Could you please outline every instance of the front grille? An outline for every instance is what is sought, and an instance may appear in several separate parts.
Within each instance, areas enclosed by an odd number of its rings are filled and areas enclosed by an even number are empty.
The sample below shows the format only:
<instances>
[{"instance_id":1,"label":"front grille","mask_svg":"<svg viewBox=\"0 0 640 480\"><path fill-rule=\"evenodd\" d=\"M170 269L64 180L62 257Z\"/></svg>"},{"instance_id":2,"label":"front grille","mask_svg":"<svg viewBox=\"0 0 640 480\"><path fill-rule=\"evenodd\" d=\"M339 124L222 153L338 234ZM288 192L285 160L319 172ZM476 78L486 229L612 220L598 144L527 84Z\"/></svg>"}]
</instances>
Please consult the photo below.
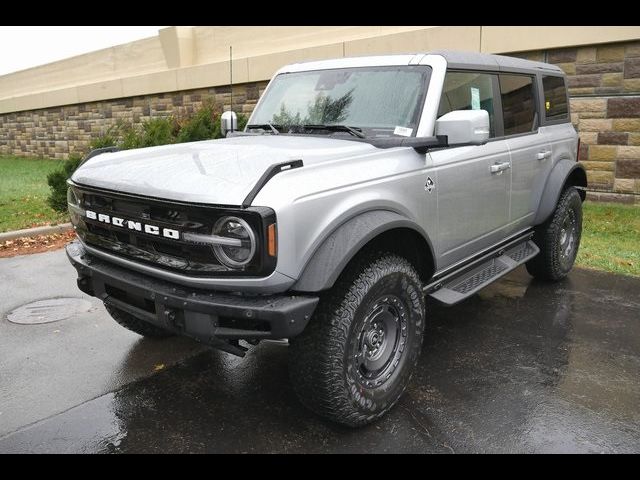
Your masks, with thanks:
<instances>
[{"instance_id":1,"label":"front grille","mask_svg":"<svg viewBox=\"0 0 640 480\"><path fill-rule=\"evenodd\" d=\"M181 239L167 238L121 227L84 216L75 222L79 237L86 243L95 248L127 258L173 271L196 276L240 275L251 276L263 275L273 270L273 261L263 255L260 247L265 234L265 223L273 213L264 209L245 209L240 211L229 207L185 204L98 190L74 185L73 191L78 199L80 209L152 225L183 233L211 234L215 222L221 217L227 215L241 215L255 231L258 242L257 253L253 260L242 270L233 270L218 261L210 246L186 242Z\"/></svg>"}]
</instances>

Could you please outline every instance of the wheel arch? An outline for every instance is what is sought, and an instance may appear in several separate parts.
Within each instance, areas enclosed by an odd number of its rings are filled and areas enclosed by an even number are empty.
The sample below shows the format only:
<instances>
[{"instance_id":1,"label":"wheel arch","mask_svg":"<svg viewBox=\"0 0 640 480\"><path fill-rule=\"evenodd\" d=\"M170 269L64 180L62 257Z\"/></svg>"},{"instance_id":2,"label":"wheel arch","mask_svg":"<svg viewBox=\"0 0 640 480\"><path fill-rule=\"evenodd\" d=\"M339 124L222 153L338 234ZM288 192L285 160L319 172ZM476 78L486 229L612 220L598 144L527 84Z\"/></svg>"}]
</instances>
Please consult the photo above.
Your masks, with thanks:
<instances>
[{"instance_id":1,"label":"wheel arch","mask_svg":"<svg viewBox=\"0 0 640 480\"><path fill-rule=\"evenodd\" d=\"M414 222L395 212L384 210L374 210L361 213L338 226L320 245L307 263L296 283L292 286L292 290L304 292L317 292L331 288L340 275L357 254L365 249L378 247L405 256L416 268L424 282L435 270L433 246L426 233Z\"/></svg>"},{"instance_id":2,"label":"wheel arch","mask_svg":"<svg viewBox=\"0 0 640 480\"><path fill-rule=\"evenodd\" d=\"M552 214L562 193L567 187L572 186L579 187L579 195L584 202L586 195L587 179L585 167L580 163L569 159L563 159L556 164L549 175L547 182L543 191L536 216L534 220L534 225L538 225L545 222Z\"/></svg>"}]
</instances>

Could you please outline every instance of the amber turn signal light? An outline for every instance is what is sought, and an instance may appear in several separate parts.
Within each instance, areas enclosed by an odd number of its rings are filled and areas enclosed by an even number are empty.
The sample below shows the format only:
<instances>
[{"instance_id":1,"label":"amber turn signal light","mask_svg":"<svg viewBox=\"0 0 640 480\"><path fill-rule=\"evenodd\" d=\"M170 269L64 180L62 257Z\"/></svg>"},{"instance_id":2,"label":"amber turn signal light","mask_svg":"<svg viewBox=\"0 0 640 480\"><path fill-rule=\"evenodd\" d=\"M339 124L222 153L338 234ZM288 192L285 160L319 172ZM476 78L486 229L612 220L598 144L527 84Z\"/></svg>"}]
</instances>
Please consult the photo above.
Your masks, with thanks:
<instances>
[{"instance_id":1,"label":"amber turn signal light","mask_svg":"<svg viewBox=\"0 0 640 480\"><path fill-rule=\"evenodd\" d=\"M277 249L276 230L276 225L275 223L268 226L267 233L267 237L268 255L272 257L276 256Z\"/></svg>"}]
</instances>

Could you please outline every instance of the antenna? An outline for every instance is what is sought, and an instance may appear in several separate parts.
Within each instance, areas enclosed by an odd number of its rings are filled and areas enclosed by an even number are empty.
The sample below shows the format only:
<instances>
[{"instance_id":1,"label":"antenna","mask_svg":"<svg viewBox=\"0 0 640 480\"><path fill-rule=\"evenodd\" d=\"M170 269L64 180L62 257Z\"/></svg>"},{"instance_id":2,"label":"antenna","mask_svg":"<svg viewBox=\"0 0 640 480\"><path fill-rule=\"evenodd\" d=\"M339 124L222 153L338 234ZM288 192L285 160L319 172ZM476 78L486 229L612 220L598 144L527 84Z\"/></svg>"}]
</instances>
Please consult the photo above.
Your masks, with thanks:
<instances>
[{"instance_id":1,"label":"antenna","mask_svg":"<svg viewBox=\"0 0 640 480\"><path fill-rule=\"evenodd\" d=\"M230 44L230 67L229 65L230 71L230 111L233 112L233 84L232 63L232 47ZM233 119L231 119L231 132L233 132Z\"/></svg>"}]
</instances>

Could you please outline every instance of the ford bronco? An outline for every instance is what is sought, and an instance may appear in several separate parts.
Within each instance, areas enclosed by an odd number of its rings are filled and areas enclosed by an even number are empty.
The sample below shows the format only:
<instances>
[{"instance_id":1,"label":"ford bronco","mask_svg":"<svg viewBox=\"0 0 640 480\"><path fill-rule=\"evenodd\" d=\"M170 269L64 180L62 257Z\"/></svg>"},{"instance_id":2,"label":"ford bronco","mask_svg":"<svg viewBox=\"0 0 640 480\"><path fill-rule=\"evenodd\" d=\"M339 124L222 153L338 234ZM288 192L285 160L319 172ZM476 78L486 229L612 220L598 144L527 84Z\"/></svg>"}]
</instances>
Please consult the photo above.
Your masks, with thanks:
<instances>
[{"instance_id":1,"label":"ford bronco","mask_svg":"<svg viewBox=\"0 0 640 480\"><path fill-rule=\"evenodd\" d=\"M264 339L288 340L290 379L301 401L315 412L345 425L360 426L379 418L397 402L406 387L420 353L426 321L425 297L453 306L522 264L535 278L559 281L571 271L580 243L587 174L577 159L579 139L571 123L565 75L557 66L503 56L456 52L350 58L289 65L279 70L268 85L243 131L236 131L233 111L223 113L223 139L122 151L93 151L69 179L68 204L78 239L66 246L68 257L77 270L79 289L102 300L111 316L123 326L146 337L188 336L237 356Z\"/></svg>"}]
</instances>

